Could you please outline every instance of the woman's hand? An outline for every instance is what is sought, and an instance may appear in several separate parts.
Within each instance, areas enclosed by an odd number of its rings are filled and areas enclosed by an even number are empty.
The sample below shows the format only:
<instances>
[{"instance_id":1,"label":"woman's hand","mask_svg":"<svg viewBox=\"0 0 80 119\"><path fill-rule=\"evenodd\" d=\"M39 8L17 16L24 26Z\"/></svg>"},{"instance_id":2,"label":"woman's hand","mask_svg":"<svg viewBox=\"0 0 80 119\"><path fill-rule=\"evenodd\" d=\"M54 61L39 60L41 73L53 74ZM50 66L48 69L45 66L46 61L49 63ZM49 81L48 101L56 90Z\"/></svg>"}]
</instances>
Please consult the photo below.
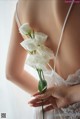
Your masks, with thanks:
<instances>
[{"instance_id":1,"label":"woman's hand","mask_svg":"<svg viewBox=\"0 0 80 119\"><path fill-rule=\"evenodd\" d=\"M47 111L52 110L56 108L60 108L65 107L73 103L72 102L70 99L70 97L68 97L69 88L71 87L65 86L60 86L58 87L52 87L47 89L46 92L41 94L41 93L38 92L32 96L36 97L32 100L28 102L30 103L29 104L32 106L37 107L43 105L47 106L46 107L45 106L44 111Z\"/></svg>"}]
</instances>

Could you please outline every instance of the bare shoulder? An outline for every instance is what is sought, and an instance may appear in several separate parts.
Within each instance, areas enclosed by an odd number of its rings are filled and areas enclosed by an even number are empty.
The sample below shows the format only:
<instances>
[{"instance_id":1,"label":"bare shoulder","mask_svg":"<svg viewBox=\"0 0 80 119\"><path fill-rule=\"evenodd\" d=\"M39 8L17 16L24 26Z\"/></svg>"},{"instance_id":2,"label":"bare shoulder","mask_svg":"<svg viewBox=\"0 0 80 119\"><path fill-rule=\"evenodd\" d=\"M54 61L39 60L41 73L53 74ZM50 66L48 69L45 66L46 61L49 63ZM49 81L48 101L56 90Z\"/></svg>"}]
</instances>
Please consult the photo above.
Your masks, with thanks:
<instances>
[{"instance_id":1,"label":"bare shoulder","mask_svg":"<svg viewBox=\"0 0 80 119\"><path fill-rule=\"evenodd\" d=\"M19 0L18 5L18 12L19 18L21 22L22 23L27 22L31 24L36 20L36 17L38 17L37 14L38 9L37 6L38 2L37 4L37 0Z\"/></svg>"}]
</instances>

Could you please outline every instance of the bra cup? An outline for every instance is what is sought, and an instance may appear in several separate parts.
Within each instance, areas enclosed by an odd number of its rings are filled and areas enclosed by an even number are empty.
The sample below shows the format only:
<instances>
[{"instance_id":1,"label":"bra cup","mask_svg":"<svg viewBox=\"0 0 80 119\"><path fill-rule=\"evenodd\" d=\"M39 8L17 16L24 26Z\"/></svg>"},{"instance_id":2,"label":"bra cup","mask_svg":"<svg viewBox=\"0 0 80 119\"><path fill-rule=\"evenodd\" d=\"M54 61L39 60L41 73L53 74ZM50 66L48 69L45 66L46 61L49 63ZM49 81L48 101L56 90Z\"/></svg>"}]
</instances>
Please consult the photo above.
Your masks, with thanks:
<instances>
[{"instance_id":1,"label":"bra cup","mask_svg":"<svg viewBox=\"0 0 80 119\"><path fill-rule=\"evenodd\" d=\"M80 84L80 69L79 69L73 74L68 75L68 78L65 80L58 74L53 70L52 71L48 71L44 73L45 79L47 81L48 87L58 86L63 85L68 86L69 85L73 85Z\"/></svg>"}]
</instances>

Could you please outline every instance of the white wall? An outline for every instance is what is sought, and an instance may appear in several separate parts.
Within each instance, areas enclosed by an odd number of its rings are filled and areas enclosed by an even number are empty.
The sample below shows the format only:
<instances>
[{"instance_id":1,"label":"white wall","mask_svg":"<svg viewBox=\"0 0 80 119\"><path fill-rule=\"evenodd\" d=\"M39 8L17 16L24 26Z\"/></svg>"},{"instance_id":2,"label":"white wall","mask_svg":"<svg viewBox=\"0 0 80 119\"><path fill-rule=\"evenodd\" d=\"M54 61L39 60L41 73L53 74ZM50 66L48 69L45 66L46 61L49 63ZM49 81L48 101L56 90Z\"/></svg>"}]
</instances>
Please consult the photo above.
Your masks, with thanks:
<instances>
[{"instance_id":1,"label":"white wall","mask_svg":"<svg viewBox=\"0 0 80 119\"><path fill-rule=\"evenodd\" d=\"M15 0L0 0L0 119L1 117L1 113L6 113L7 118L5 119L32 119L33 115L32 112L33 114L33 110L32 108L28 106L27 102L30 98L30 95L29 94L25 92L21 89L11 82L7 80L6 81L5 72L5 67L7 54L10 38L11 29L13 14L14 14L15 6L17 1Z\"/></svg>"}]
</instances>

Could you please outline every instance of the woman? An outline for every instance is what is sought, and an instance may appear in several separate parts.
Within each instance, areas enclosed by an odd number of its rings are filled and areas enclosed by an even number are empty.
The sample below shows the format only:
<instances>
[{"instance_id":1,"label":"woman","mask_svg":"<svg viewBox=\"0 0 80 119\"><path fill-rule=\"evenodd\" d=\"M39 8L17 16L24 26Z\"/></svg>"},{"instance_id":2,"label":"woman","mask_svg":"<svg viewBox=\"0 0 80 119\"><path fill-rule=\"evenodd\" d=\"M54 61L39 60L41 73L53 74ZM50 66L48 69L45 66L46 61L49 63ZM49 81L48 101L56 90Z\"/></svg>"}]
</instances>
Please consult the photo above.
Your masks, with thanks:
<instances>
[{"instance_id":1,"label":"woman","mask_svg":"<svg viewBox=\"0 0 80 119\"><path fill-rule=\"evenodd\" d=\"M43 99L45 100L43 104L44 106L46 105L48 106L44 108L45 114L45 119L71 119L71 118L75 119L79 119L80 103L80 92L79 94L80 86L80 54L79 56L80 46L80 17L79 12L80 14L80 4L75 4L73 0L72 1L71 3L67 3L63 0L24 0L19 0L17 6L16 5L16 10L14 15L12 32L11 37L10 45L8 55L6 69L6 73L7 79L8 79L28 92L32 95L35 94L34 95L35 99L32 100L28 103L35 107L41 106L42 104L41 100ZM53 69L53 75L51 76L45 76L48 84L48 88L46 92L43 94L38 93L34 94L36 91L37 93L38 87L38 82L35 77L34 77L24 70L24 66L27 53L26 52L20 45L20 42L25 39L24 38L19 32L19 27L25 23L29 23L33 30L39 32L43 33L48 35L47 41L45 43L46 46L50 48L53 52L55 57L54 60L54 67L52 62L50 64ZM40 111L40 108L36 108L35 112L35 116L34 118L38 119L42 119L42 115ZM58 85L59 83L64 84L55 86L56 80ZM69 84L66 87L65 84Z\"/></svg>"}]
</instances>

